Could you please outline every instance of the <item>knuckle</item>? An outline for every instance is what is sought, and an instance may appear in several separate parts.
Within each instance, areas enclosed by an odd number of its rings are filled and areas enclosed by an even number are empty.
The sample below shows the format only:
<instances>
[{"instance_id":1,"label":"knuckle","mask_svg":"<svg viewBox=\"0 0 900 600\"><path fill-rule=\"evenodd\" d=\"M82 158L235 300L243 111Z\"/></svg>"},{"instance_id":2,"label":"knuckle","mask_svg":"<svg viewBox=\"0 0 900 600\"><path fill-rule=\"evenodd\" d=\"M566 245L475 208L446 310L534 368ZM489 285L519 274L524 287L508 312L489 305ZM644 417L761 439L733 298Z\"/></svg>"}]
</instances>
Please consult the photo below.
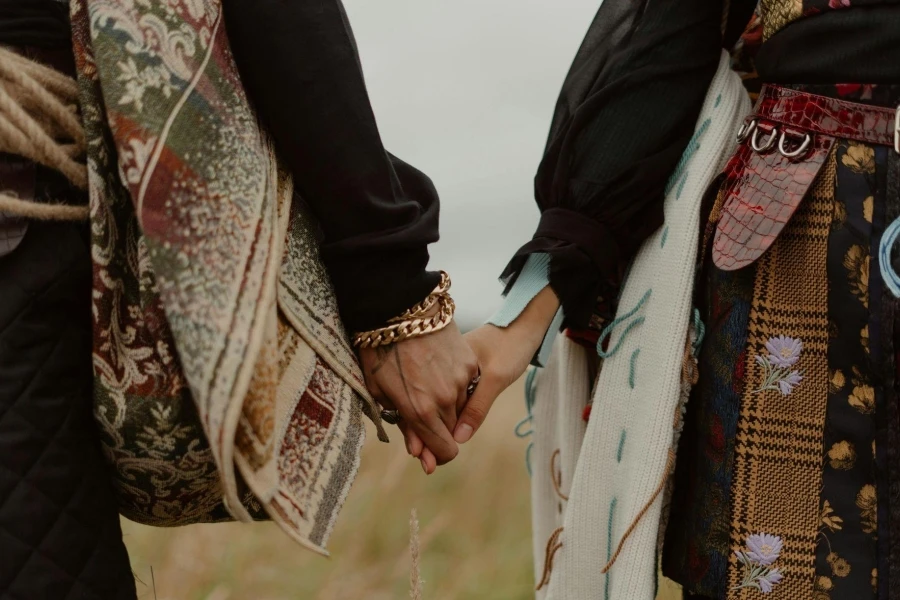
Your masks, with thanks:
<instances>
[{"instance_id":1,"label":"knuckle","mask_svg":"<svg viewBox=\"0 0 900 600\"><path fill-rule=\"evenodd\" d=\"M432 420L436 412L433 407L426 405L418 405L418 404L413 407L413 413L415 420L421 423L427 423Z\"/></svg>"},{"instance_id":2,"label":"knuckle","mask_svg":"<svg viewBox=\"0 0 900 600\"><path fill-rule=\"evenodd\" d=\"M454 392L449 390L445 390L445 392L440 395L437 400L438 405L442 408L455 407L457 400L457 394Z\"/></svg>"}]
</instances>

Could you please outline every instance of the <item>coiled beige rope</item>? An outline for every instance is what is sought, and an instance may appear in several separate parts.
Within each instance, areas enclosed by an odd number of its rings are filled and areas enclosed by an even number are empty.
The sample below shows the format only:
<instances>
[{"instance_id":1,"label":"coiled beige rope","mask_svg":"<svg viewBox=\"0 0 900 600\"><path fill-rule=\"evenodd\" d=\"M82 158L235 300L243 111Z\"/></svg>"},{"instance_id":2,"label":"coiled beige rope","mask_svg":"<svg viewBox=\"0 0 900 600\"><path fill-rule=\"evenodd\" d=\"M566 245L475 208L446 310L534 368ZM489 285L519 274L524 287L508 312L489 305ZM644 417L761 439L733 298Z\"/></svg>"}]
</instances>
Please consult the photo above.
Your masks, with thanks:
<instances>
[{"instance_id":1,"label":"coiled beige rope","mask_svg":"<svg viewBox=\"0 0 900 600\"><path fill-rule=\"evenodd\" d=\"M0 152L18 155L62 173L77 188L86 190L88 185L87 168L81 160L85 154L85 135L77 113L78 87L74 80L52 69L23 57L0 46ZM86 220L89 215L89 207L45 203L21 199L0 191L0 212L31 219L67 221Z\"/></svg>"}]
</instances>

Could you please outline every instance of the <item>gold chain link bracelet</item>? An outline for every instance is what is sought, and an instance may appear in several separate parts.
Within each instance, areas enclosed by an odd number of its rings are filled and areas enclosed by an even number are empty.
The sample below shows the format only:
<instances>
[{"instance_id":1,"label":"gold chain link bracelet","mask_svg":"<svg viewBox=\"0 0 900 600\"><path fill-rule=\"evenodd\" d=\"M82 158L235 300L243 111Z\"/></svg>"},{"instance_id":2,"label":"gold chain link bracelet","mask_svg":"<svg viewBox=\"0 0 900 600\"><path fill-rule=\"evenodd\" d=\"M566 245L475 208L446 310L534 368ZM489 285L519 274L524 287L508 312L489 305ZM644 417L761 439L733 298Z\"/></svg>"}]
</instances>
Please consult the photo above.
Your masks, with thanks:
<instances>
[{"instance_id":1,"label":"gold chain link bracelet","mask_svg":"<svg viewBox=\"0 0 900 600\"><path fill-rule=\"evenodd\" d=\"M455 311L455 304L448 292L451 285L449 275L441 270L441 280L438 286L422 301L409 309L399 316L389 320L387 326L379 329L358 333L353 338L353 346L361 348L373 348L401 342L405 340L438 332L446 327L452 322ZM438 312L430 317L425 316L436 304L440 307Z\"/></svg>"},{"instance_id":2,"label":"gold chain link bracelet","mask_svg":"<svg viewBox=\"0 0 900 600\"><path fill-rule=\"evenodd\" d=\"M398 323L407 320L424 318L441 296L448 294L451 284L450 276L444 271L440 271L440 281L438 285L424 300L410 308L399 316L389 320L388 324Z\"/></svg>"}]
</instances>

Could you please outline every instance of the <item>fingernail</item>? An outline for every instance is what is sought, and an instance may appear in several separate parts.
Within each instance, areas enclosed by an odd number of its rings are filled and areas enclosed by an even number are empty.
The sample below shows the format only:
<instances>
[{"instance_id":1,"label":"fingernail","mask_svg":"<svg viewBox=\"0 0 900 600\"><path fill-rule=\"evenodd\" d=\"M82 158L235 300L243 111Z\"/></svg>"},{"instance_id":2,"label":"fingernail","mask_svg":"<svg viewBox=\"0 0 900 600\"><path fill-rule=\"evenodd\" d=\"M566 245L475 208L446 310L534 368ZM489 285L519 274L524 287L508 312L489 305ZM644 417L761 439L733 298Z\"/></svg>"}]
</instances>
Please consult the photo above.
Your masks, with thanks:
<instances>
[{"instance_id":1,"label":"fingernail","mask_svg":"<svg viewBox=\"0 0 900 600\"><path fill-rule=\"evenodd\" d=\"M426 475L428 475L428 469L425 460L420 458L420 460L423 470Z\"/></svg>"},{"instance_id":2,"label":"fingernail","mask_svg":"<svg viewBox=\"0 0 900 600\"><path fill-rule=\"evenodd\" d=\"M469 441L473 435L474 431L471 425L463 423L456 430L454 434L454 439L458 444L463 444Z\"/></svg>"}]
</instances>

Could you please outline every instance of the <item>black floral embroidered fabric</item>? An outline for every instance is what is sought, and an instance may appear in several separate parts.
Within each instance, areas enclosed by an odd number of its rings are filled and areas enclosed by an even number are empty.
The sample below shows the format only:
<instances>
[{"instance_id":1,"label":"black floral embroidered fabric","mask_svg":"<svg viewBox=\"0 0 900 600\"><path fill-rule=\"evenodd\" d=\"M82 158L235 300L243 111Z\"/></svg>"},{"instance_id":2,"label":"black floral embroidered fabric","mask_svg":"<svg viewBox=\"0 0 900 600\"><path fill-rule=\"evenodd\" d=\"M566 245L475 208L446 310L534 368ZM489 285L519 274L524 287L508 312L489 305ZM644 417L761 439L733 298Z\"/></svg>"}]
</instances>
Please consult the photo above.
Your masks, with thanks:
<instances>
[{"instance_id":1,"label":"black floral embroidered fabric","mask_svg":"<svg viewBox=\"0 0 900 600\"><path fill-rule=\"evenodd\" d=\"M870 291L874 209L876 198L883 205L883 186L879 186L877 174L882 174L887 148L841 141L835 153L837 172L833 221L828 243L829 319L829 339L828 356L830 380L824 435L820 537L816 559L815 600L835 598L872 598L877 588L877 542L876 413L875 374L870 345Z\"/></svg>"}]
</instances>

